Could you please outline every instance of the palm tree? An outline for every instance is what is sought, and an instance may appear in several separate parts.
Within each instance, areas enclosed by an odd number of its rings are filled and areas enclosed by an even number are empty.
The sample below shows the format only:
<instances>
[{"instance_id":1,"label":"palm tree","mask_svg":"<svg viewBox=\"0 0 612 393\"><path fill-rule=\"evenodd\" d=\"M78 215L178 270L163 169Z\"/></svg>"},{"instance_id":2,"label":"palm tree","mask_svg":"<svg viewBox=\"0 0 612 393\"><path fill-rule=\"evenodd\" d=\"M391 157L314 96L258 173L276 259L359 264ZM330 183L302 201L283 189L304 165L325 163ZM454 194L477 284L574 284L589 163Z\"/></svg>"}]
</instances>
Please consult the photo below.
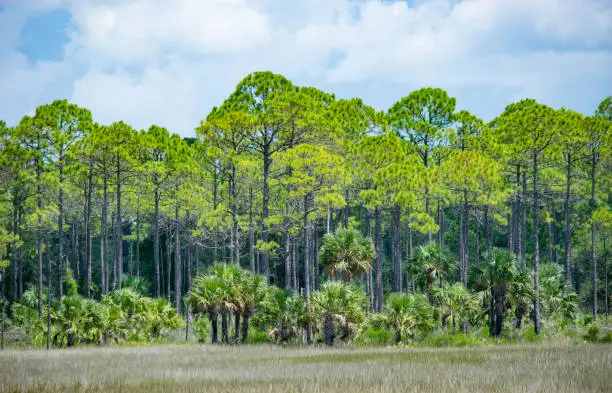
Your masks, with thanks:
<instances>
[{"instance_id":1,"label":"palm tree","mask_svg":"<svg viewBox=\"0 0 612 393\"><path fill-rule=\"evenodd\" d=\"M371 262L375 259L376 255L373 243L370 238L366 238L358 231L354 229L339 229L334 233L329 233L324 236L322 240L322 244L319 255L319 261L324 267L324 273L329 277L335 278L336 274L343 274L344 278L347 283L351 281L353 277L361 278L363 274L372 268Z\"/></svg>"},{"instance_id":2,"label":"palm tree","mask_svg":"<svg viewBox=\"0 0 612 393\"><path fill-rule=\"evenodd\" d=\"M195 312L206 312L209 316L211 324L211 342L215 345L218 341L218 325L217 323L221 305L221 289L222 285L221 281L217 276L207 275L200 275L195 278L190 292L187 297L187 300L191 305Z\"/></svg>"},{"instance_id":3,"label":"palm tree","mask_svg":"<svg viewBox=\"0 0 612 393\"><path fill-rule=\"evenodd\" d=\"M470 293L460 282L444 288L434 289L434 294L442 310L442 329L446 329L448 317L451 319L452 327L452 333L455 335L457 318L462 321L462 332L467 334L467 321L469 317L478 307L478 299Z\"/></svg>"},{"instance_id":4,"label":"palm tree","mask_svg":"<svg viewBox=\"0 0 612 393\"><path fill-rule=\"evenodd\" d=\"M379 328L389 329L395 332L395 339L396 343L403 342L407 342L415 338L419 335L425 335L434 325L434 310L425 295L419 294L402 294L394 293L389 296L386 301L382 313L377 313L372 315L369 322L373 326Z\"/></svg>"},{"instance_id":5,"label":"palm tree","mask_svg":"<svg viewBox=\"0 0 612 393\"><path fill-rule=\"evenodd\" d=\"M221 314L222 334L222 343L229 343L229 333L228 320L229 314L239 309L240 295L240 283L245 272L234 264L218 263L211 267L210 274L217 277L219 285L218 290L218 298L219 310ZM237 313L236 318L239 318Z\"/></svg>"},{"instance_id":6,"label":"palm tree","mask_svg":"<svg viewBox=\"0 0 612 393\"><path fill-rule=\"evenodd\" d=\"M430 301L433 301L433 294L432 289L437 283L442 289L444 280L451 275L456 269L457 263L450 255L446 249L440 248L438 244L431 243L417 247L412 258L405 263L405 268L418 286L426 289Z\"/></svg>"},{"instance_id":7,"label":"palm tree","mask_svg":"<svg viewBox=\"0 0 612 393\"><path fill-rule=\"evenodd\" d=\"M250 273L246 273L241 280L240 297L240 312L242 315L242 342L247 344L250 318L254 315L265 300L270 290L265 281L265 277Z\"/></svg>"},{"instance_id":8,"label":"palm tree","mask_svg":"<svg viewBox=\"0 0 612 393\"><path fill-rule=\"evenodd\" d=\"M297 327L306 325L310 318L307 311L305 300L303 297L295 295L291 291L278 289L273 289L268 295L265 301L265 307L262 308L262 322L271 327L267 335L272 339L276 337L280 338L280 343L285 343L291 339L298 336Z\"/></svg>"},{"instance_id":9,"label":"palm tree","mask_svg":"<svg viewBox=\"0 0 612 393\"><path fill-rule=\"evenodd\" d=\"M577 295L563 278L563 270L559 265L553 264L543 264L540 268L541 297L544 315L549 317L555 315L557 315L566 320L573 320L578 309L577 302Z\"/></svg>"},{"instance_id":10,"label":"palm tree","mask_svg":"<svg viewBox=\"0 0 612 393\"><path fill-rule=\"evenodd\" d=\"M531 308L534 295L533 288L533 277L531 273L528 269L519 267L513 280L509 287L509 299L515 311L515 328L520 329L521 327L524 316L528 314Z\"/></svg>"},{"instance_id":11,"label":"palm tree","mask_svg":"<svg viewBox=\"0 0 612 393\"><path fill-rule=\"evenodd\" d=\"M368 302L365 293L359 288L332 281L324 283L319 291L313 293L312 298L313 311L315 315L322 316L323 320L324 341L328 345L333 345L336 335L336 321L342 332L342 337L343 341L349 341L356 329L357 325L365 320L365 312Z\"/></svg>"},{"instance_id":12,"label":"palm tree","mask_svg":"<svg viewBox=\"0 0 612 393\"><path fill-rule=\"evenodd\" d=\"M474 266L472 270L472 287L483 294L482 298L488 300L490 305L490 309L489 313L491 320L490 330L493 336L501 337L503 322L503 318L508 298L509 290L514 284L515 280L518 276L517 261L514 255L505 250L499 249L495 249L487 255L487 263Z\"/></svg>"}]
</instances>

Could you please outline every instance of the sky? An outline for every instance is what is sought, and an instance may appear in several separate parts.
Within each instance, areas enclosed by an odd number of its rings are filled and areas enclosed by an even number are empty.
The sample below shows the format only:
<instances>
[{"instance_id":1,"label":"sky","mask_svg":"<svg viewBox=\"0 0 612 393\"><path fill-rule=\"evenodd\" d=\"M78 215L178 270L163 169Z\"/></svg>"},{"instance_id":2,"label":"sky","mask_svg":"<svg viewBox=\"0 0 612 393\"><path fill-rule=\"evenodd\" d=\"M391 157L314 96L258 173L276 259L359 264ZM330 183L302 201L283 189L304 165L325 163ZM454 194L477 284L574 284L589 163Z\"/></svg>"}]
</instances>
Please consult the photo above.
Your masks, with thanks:
<instances>
[{"instance_id":1,"label":"sky","mask_svg":"<svg viewBox=\"0 0 612 393\"><path fill-rule=\"evenodd\" d=\"M0 0L0 118L12 126L40 105L63 97L92 111L95 120L103 125L122 120L141 130L155 124L184 136L191 136L213 106L219 106L241 80L251 72L269 70L284 75L298 85L310 85L335 94L339 98L359 97L378 110L385 110L412 91L427 86L443 88L457 100L457 109L466 109L486 120L491 120L511 102L530 97L555 108L566 107L591 115L601 100L612 93L612 0L153 0Z\"/></svg>"}]
</instances>

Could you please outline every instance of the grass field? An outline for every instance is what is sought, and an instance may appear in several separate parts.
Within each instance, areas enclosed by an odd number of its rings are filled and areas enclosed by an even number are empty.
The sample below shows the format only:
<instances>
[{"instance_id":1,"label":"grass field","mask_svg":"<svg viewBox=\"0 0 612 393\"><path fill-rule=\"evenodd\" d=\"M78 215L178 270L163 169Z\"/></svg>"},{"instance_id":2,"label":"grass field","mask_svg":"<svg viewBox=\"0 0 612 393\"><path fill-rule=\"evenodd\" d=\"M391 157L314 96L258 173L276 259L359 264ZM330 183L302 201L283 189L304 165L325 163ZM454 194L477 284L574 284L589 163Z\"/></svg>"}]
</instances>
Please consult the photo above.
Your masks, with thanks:
<instances>
[{"instance_id":1,"label":"grass field","mask_svg":"<svg viewBox=\"0 0 612 393\"><path fill-rule=\"evenodd\" d=\"M177 345L130 347L88 348L46 351L42 350L6 351L0 354L0 392L308 392L580 392L612 392L612 345L541 344L447 349L347 348L341 349L267 346L231 347L204 345Z\"/></svg>"}]
</instances>

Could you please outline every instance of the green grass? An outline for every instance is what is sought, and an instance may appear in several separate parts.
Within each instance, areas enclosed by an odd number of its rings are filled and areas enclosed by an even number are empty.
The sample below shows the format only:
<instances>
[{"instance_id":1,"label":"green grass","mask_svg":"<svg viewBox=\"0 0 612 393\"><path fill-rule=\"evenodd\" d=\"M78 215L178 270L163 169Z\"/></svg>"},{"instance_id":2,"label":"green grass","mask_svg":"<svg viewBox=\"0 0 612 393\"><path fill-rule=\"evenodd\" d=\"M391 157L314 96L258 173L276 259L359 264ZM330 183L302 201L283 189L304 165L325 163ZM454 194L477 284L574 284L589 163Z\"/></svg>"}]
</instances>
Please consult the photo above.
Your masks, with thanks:
<instances>
[{"instance_id":1,"label":"green grass","mask_svg":"<svg viewBox=\"0 0 612 393\"><path fill-rule=\"evenodd\" d=\"M173 345L130 347L83 348L46 351L42 350L13 350L0 353L0 392L267 392L454 392L612 392L612 346L604 344L547 344L453 348L345 348L254 346Z\"/></svg>"}]
</instances>

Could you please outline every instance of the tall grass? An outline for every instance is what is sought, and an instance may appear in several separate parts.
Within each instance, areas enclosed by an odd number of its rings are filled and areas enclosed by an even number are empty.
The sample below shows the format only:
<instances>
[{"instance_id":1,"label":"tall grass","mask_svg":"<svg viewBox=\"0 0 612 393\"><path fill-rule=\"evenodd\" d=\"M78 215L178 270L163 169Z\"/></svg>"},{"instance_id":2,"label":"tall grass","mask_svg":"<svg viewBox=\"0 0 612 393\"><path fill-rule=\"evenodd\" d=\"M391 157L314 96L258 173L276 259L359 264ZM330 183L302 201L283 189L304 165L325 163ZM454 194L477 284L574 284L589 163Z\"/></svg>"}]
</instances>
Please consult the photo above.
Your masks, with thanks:
<instances>
[{"instance_id":1,"label":"tall grass","mask_svg":"<svg viewBox=\"0 0 612 393\"><path fill-rule=\"evenodd\" d=\"M271 392L454 392L612 392L612 345L539 344L507 346L433 349L280 347L263 345L247 346L177 345L131 347L82 348L50 351L39 350L7 351L0 354L0 392Z\"/></svg>"}]
</instances>

